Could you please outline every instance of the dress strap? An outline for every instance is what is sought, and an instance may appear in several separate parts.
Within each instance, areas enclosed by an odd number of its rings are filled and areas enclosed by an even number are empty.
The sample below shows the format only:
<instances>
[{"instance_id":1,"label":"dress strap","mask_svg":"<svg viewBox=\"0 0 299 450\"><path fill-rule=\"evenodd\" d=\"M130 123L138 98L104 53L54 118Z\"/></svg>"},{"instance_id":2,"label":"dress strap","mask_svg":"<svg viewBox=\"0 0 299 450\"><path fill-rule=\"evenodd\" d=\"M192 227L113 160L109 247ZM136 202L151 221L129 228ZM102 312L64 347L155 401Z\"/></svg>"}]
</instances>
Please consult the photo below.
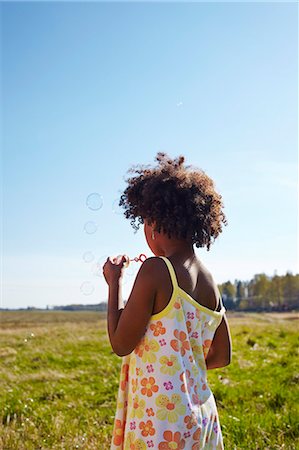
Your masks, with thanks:
<instances>
[{"instance_id":1,"label":"dress strap","mask_svg":"<svg viewBox=\"0 0 299 450\"><path fill-rule=\"evenodd\" d=\"M226 307L225 309L222 299L222 295L220 293L219 299L219 303L217 309L215 311L224 313L226 311ZM221 306L221 308L219 311L219 306Z\"/></svg>"},{"instance_id":2,"label":"dress strap","mask_svg":"<svg viewBox=\"0 0 299 450\"><path fill-rule=\"evenodd\" d=\"M163 256L159 256L160 258L164 260L168 268L171 278L174 290L175 289L179 286L178 285L177 278L172 264L168 258Z\"/></svg>"}]
</instances>

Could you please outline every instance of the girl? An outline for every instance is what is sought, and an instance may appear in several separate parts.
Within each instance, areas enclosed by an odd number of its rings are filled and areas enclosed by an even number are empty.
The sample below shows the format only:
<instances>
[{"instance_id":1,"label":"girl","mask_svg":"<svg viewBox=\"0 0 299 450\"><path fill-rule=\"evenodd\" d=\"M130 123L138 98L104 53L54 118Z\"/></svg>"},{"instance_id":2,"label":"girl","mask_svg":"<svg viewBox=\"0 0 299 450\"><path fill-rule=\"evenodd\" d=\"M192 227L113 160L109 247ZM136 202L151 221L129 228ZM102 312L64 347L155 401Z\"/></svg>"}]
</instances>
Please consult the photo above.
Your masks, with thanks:
<instances>
[{"instance_id":1,"label":"girl","mask_svg":"<svg viewBox=\"0 0 299 450\"><path fill-rule=\"evenodd\" d=\"M207 380L207 370L227 366L231 360L231 337L221 296L210 272L196 255L193 246L210 248L211 238L216 238L222 230L220 222L227 224L220 195L215 191L213 181L200 169L184 165L184 156L172 160L166 154L159 152L156 157L158 167L136 166L130 170L134 175L126 180L128 185L121 197L120 204L125 210L125 215L136 230L143 224L146 241L155 256L146 259L141 266L125 307L118 309L122 276L127 256L116 259L108 258L103 267L103 273L109 287L107 322L109 338L114 352L123 358L118 392L116 413L110 450L121 449L147 450L182 449L190 450L211 449L224 449L222 436L215 399Z\"/></svg>"}]
</instances>

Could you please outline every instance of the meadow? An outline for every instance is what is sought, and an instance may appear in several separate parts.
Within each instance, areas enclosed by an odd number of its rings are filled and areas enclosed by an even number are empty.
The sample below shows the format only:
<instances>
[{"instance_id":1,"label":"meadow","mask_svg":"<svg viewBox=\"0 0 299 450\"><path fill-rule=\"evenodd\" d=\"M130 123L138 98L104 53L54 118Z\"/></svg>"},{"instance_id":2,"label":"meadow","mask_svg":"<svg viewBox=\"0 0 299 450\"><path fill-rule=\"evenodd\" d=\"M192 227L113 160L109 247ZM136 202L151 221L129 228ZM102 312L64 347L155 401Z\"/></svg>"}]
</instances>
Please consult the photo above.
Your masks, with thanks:
<instances>
[{"instance_id":1,"label":"meadow","mask_svg":"<svg viewBox=\"0 0 299 450\"><path fill-rule=\"evenodd\" d=\"M108 339L106 324L106 314L101 312L27 311L1 311L0 351L0 450L37 450L74 449L109 450L118 388L121 358L112 352ZM298 313L246 313L226 312L230 326L233 348L231 365L208 371L208 379L216 400L226 450L266 450L283 449L294 450L299 448L298 427L298 383L299 379L298 358Z\"/></svg>"}]
</instances>

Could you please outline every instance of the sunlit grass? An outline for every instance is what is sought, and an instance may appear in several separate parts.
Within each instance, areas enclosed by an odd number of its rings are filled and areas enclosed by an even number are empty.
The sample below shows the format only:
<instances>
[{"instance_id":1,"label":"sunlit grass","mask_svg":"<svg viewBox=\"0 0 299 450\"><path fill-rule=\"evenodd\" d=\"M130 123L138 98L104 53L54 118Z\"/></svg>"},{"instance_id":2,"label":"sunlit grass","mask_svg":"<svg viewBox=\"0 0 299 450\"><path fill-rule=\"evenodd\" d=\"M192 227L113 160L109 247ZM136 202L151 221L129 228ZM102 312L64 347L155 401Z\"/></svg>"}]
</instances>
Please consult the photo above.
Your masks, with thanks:
<instances>
[{"instance_id":1,"label":"sunlit grass","mask_svg":"<svg viewBox=\"0 0 299 450\"><path fill-rule=\"evenodd\" d=\"M121 358L112 353L107 336L105 313L48 311L42 312L1 312L0 349L0 448L5 450L66 449L109 449L116 403ZM215 395L226 450L250 449L295 449L299 447L298 432L298 339L296 314L241 314L227 313L233 344L232 363L224 368L208 371L209 383Z\"/></svg>"}]
</instances>

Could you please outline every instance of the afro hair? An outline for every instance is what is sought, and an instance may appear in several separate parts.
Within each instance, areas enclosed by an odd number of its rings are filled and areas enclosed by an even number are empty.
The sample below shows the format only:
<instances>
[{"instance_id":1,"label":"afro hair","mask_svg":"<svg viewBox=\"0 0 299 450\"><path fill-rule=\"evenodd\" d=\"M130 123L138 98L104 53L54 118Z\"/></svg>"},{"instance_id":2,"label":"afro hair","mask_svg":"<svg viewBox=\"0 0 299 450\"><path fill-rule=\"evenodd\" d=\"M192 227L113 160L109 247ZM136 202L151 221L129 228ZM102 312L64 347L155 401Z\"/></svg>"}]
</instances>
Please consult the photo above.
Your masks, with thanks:
<instances>
[{"instance_id":1,"label":"afro hair","mask_svg":"<svg viewBox=\"0 0 299 450\"><path fill-rule=\"evenodd\" d=\"M158 232L162 231L167 234L169 238L173 237L190 241L198 247L206 246L209 252L212 238L216 238L222 231L222 223L227 224L226 217L222 210L223 206L222 197L215 189L213 180L201 169L188 165L184 165L185 157L181 155L173 160L165 152L158 152L155 159L158 163L155 168L148 165L133 165L127 172L133 175L124 179L128 185L120 197L119 206L123 207L125 216L130 222L136 232L146 219L150 225L155 222L155 228Z\"/></svg>"}]
</instances>

